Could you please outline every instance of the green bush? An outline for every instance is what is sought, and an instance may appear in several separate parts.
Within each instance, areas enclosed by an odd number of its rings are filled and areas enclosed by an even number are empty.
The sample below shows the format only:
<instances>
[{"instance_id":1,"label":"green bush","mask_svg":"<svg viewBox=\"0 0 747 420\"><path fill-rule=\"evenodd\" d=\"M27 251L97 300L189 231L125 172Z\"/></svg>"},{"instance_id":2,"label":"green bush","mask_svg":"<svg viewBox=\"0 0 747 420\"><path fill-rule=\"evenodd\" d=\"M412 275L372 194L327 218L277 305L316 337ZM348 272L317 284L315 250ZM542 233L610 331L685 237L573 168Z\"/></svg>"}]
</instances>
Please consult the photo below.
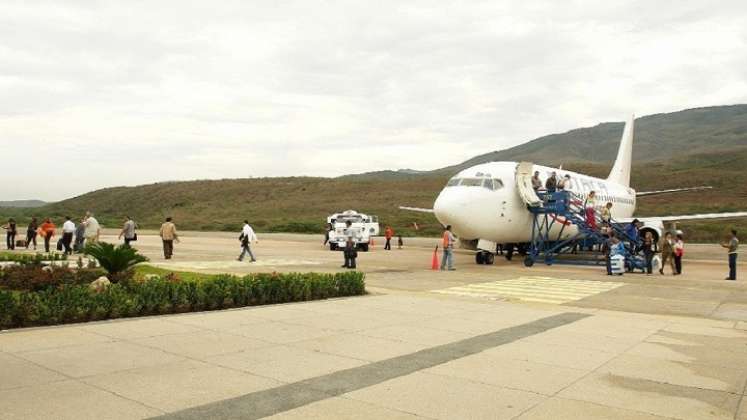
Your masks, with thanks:
<instances>
[{"instance_id":1,"label":"green bush","mask_svg":"<svg viewBox=\"0 0 747 420\"><path fill-rule=\"evenodd\" d=\"M312 300L365 294L364 274L359 272L345 272L334 274L308 273L270 274L252 274L242 277L223 275L201 281L191 280L183 281L175 277L158 277L143 281L134 281L113 284L101 292L97 292L84 285L72 283L61 283L56 286L37 289L15 290L0 286L0 329L57 324L147 315L164 314Z\"/></svg>"},{"instance_id":2,"label":"green bush","mask_svg":"<svg viewBox=\"0 0 747 420\"><path fill-rule=\"evenodd\" d=\"M0 288L23 291L40 291L49 288L54 288L66 285L87 285L99 277L105 274L104 270L96 269L83 269L73 270L67 267L61 266L45 266L34 264L21 264L5 267L0 269Z\"/></svg>"},{"instance_id":3,"label":"green bush","mask_svg":"<svg viewBox=\"0 0 747 420\"><path fill-rule=\"evenodd\" d=\"M128 279L132 277L131 269L138 263L149 261L146 257L140 254L133 248L124 244L117 246L104 242L99 243L91 244L85 247L84 253L91 256L97 261L99 265L107 271L109 279L115 283L124 278Z\"/></svg>"}]
</instances>

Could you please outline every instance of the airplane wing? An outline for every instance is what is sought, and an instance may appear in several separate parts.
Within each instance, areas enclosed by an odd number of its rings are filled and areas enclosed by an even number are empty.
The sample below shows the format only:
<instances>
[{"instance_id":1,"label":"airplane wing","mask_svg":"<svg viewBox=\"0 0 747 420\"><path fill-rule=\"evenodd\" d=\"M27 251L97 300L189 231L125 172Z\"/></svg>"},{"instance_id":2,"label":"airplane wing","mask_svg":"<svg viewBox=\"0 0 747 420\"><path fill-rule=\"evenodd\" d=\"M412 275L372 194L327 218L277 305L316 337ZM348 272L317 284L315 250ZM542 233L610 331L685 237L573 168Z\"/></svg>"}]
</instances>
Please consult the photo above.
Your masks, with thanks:
<instances>
[{"instance_id":1,"label":"airplane wing","mask_svg":"<svg viewBox=\"0 0 747 420\"><path fill-rule=\"evenodd\" d=\"M419 208L413 207L399 206L399 209L402 210L417 212L426 213L434 213L434 210L432 209Z\"/></svg>"},{"instance_id":2,"label":"airplane wing","mask_svg":"<svg viewBox=\"0 0 747 420\"><path fill-rule=\"evenodd\" d=\"M694 187L683 188L652 191L636 192L636 197L657 195L673 193L692 191L696 191L710 189L714 187L708 186L700 186Z\"/></svg>"},{"instance_id":3,"label":"airplane wing","mask_svg":"<svg viewBox=\"0 0 747 420\"><path fill-rule=\"evenodd\" d=\"M636 219L637 219L645 223L648 222L674 222L688 220L703 220L726 219L730 219L747 217L747 211L741 212L710 213L704 214L678 215L629 218L619 219L619 221L628 223Z\"/></svg>"}]
</instances>

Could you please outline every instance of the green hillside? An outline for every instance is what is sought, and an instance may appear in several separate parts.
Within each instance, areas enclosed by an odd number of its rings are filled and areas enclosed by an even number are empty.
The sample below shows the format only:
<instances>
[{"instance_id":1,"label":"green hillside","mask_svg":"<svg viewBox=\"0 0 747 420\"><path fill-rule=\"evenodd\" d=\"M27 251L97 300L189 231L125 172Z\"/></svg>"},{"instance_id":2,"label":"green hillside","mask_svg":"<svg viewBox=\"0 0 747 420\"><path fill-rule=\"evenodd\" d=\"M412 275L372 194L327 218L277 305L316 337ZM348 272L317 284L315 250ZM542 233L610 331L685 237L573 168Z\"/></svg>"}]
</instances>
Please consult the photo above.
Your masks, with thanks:
<instances>
[{"instance_id":1,"label":"green hillside","mask_svg":"<svg viewBox=\"0 0 747 420\"><path fill-rule=\"evenodd\" d=\"M722 152L747 147L747 105L726 106L699 108L664 114L658 114L637 118L635 122L635 141L633 155L635 162L667 160L689 154ZM547 165L556 165L577 162L611 163L615 158L624 123L603 123L593 127L576 129L562 134L551 134L505 150L492 152L478 156L458 165L442 169L445 172L454 172L481 163L493 161L515 161L524 160Z\"/></svg>"},{"instance_id":2,"label":"green hillside","mask_svg":"<svg viewBox=\"0 0 747 420\"><path fill-rule=\"evenodd\" d=\"M490 160L526 160L549 164L562 162L565 168L605 177L615 155L622 130L622 123L605 123L597 126L544 137L508 150L480 156L460 165L425 173L409 171L389 171L332 178L313 178L309 177L203 180L183 182L166 182L140 186L107 188L34 209L0 208L0 218L17 217L22 226L30 216L53 217L59 222L63 216L81 217L87 210L93 211L106 227L118 227L124 214L131 215L144 228L156 228L167 215L173 217L182 230L238 230L243 219L249 219L259 231L290 232L321 232L326 218L329 214L350 208L379 216L382 222L407 235L438 233L438 222L431 215L397 210L399 205L430 207L449 177L462 167ZM747 208L747 184L743 181L747 163L747 105L705 108L644 117L637 120L632 186L640 191L712 184L714 190L639 199L638 215L645 216L743 210ZM690 240L720 240L727 227L735 226L747 233L747 221L681 223ZM418 233L410 227L415 221L424 228Z\"/></svg>"}]
</instances>

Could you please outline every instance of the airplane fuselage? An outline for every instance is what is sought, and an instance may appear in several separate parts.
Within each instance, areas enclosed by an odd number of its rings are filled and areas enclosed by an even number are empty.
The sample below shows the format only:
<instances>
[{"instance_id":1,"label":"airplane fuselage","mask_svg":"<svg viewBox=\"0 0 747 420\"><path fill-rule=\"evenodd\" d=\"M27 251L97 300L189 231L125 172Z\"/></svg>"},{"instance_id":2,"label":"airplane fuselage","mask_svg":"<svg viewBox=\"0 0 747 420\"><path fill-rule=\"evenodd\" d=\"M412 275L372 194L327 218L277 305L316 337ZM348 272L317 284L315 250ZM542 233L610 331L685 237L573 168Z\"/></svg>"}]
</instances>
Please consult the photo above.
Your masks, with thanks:
<instances>
[{"instance_id":1,"label":"airplane fuselage","mask_svg":"<svg viewBox=\"0 0 747 420\"><path fill-rule=\"evenodd\" d=\"M518 243L531 241L533 217L519 193L516 178L517 162L492 162L471 167L462 171L451 179L435 201L433 210L436 217L443 225L451 225L454 233L463 240L485 239L498 243ZM616 183L566 170L534 165L532 172L539 171L543 184L553 171L560 177L570 174L570 191L573 199L585 202L590 191L595 191L596 199L595 207L599 210L609 202L614 203L611 212L613 218L631 218L636 208L636 190ZM564 230L564 237L568 237L578 232L571 226ZM561 230L559 224L555 230Z\"/></svg>"}]
</instances>

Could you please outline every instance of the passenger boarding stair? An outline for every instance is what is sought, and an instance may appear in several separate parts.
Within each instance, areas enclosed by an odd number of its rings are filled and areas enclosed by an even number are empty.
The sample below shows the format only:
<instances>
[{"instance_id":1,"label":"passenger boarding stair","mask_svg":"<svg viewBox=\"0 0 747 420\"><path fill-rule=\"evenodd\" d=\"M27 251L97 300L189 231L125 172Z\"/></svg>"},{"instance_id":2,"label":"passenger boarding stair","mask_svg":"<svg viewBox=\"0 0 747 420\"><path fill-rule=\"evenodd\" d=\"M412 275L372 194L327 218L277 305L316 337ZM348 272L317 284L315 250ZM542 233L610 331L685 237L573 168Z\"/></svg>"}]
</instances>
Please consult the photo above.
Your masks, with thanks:
<instances>
[{"instance_id":1,"label":"passenger boarding stair","mask_svg":"<svg viewBox=\"0 0 747 420\"><path fill-rule=\"evenodd\" d=\"M601 251L607 238L601 231L602 222L597 211L595 215L597 228L590 226L585 217L583 204L573 192L563 191L550 193L532 191L541 203L537 206L526 205L528 209L533 215L532 239L524 265L531 266L537 261L542 259L548 265L555 263L594 265L604 264L605 260ZM638 266L637 261L640 242L637 238L632 238L625 232L624 224L617 223L612 220L610 226L616 237L622 241L626 249L626 267L633 267ZM590 259L588 253L582 252L585 247L597 247L598 251ZM575 226L576 232L569 236L571 226ZM580 254L571 252L582 251Z\"/></svg>"}]
</instances>

